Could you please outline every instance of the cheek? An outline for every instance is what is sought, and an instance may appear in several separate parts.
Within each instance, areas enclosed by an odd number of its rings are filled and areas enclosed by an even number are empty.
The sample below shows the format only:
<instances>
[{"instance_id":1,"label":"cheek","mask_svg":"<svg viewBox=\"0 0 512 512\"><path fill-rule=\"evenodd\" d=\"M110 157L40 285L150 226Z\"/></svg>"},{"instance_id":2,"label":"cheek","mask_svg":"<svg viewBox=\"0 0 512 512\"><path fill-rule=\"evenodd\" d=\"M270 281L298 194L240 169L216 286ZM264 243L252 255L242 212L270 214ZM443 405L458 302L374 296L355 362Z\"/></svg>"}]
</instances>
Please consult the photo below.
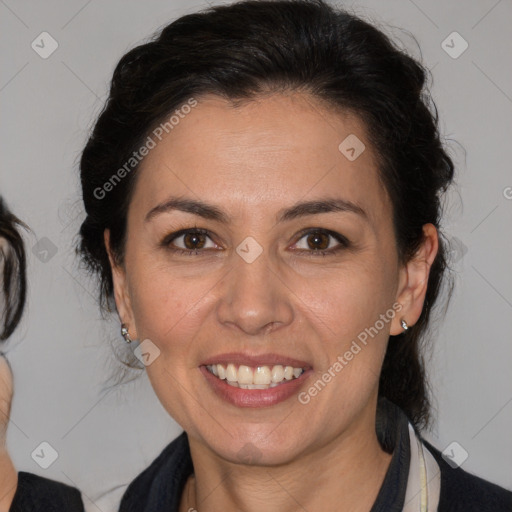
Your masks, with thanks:
<instances>
[{"instance_id":1,"label":"cheek","mask_svg":"<svg viewBox=\"0 0 512 512\"><path fill-rule=\"evenodd\" d=\"M208 291L213 285L215 281L211 281L207 274L202 277L190 279L184 278L180 272L172 271L157 264L152 264L149 258L132 268L134 278L130 287L131 302L139 339L149 338L160 348L162 355L176 358L177 353L190 348L194 341L194 337L202 324L210 302Z\"/></svg>"},{"instance_id":2,"label":"cheek","mask_svg":"<svg viewBox=\"0 0 512 512\"><path fill-rule=\"evenodd\" d=\"M161 268L152 268L146 260L145 265L138 268L137 278L133 280L132 293L132 308L137 328L137 334L140 340L149 339L160 349L159 356L145 369L155 393L166 410L183 428L193 428L189 418L198 418L205 413L204 407L199 406L197 401L189 398L199 394L196 384L198 379L197 370L200 354L198 336L211 309L208 291L213 285L208 278L186 279ZM205 423L209 418L204 418Z\"/></svg>"},{"instance_id":3,"label":"cheek","mask_svg":"<svg viewBox=\"0 0 512 512\"><path fill-rule=\"evenodd\" d=\"M303 305L302 313L312 325L316 340L317 370L314 381L320 380L332 382L320 403L332 402L342 408L360 403L371 393L377 383L386 349L392 320L397 313L393 307L394 301L393 288L390 284L393 273L384 263L376 260L365 263L361 260L335 272L327 279L305 280L296 289ZM312 390L313 395L318 391Z\"/></svg>"},{"instance_id":4,"label":"cheek","mask_svg":"<svg viewBox=\"0 0 512 512\"><path fill-rule=\"evenodd\" d=\"M326 415L332 419L332 425L337 425L344 418L351 418L359 413L377 389L381 369L386 350L391 322L396 313L393 307L393 300L386 288L385 281L375 272L359 272L354 276L345 275L336 279L331 279L322 294L304 295L304 301L315 302L315 307L303 312L314 325L316 340L317 366L308 386L300 397L301 403L309 404L320 416Z\"/></svg>"},{"instance_id":5,"label":"cheek","mask_svg":"<svg viewBox=\"0 0 512 512\"><path fill-rule=\"evenodd\" d=\"M294 290L300 298L300 303L304 305L303 310L321 330L326 333L333 343L341 344L340 349L348 341L356 337L361 331L374 325L381 315L392 307L394 296L394 286L392 282L393 271L390 271L388 266L377 260L355 260L342 267L328 271L323 275L318 275L314 278L305 278L294 282Z\"/></svg>"}]
</instances>

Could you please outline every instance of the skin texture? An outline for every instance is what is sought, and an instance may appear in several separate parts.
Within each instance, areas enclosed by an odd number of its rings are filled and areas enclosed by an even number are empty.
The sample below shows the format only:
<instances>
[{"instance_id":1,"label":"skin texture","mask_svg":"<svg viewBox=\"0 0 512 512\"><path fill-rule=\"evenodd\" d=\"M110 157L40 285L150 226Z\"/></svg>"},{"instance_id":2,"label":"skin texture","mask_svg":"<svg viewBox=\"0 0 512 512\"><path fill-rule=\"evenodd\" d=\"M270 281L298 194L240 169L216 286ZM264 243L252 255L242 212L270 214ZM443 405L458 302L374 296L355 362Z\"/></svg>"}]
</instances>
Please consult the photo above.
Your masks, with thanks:
<instances>
[{"instance_id":1,"label":"skin texture","mask_svg":"<svg viewBox=\"0 0 512 512\"><path fill-rule=\"evenodd\" d=\"M400 265L393 228L391 203L379 179L376 161L362 122L352 115L331 112L306 93L272 94L235 108L223 99L207 95L143 160L129 211L125 257L121 264L111 257L118 313L134 339L150 339L162 352L146 370L153 387L164 408L188 432L196 474L189 480L180 509L261 511L324 510L368 511L376 498L391 457L381 449L374 430L379 376L389 336L401 333L400 318L413 325L421 313L429 270L437 251L437 232L433 225L424 225L425 241L415 257L405 265ZM276 353L307 361L314 369L299 391L307 390L349 347L358 334L373 324L396 303L402 310L305 406L294 396L281 403L264 408L240 408L223 401L213 391L198 367L209 357L228 352L255 354ZM342 211L313 214L276 223L278 212L299 202L337 197L358 205L366 214ZM171 195L212 203L230 218L226 224L174 209L144 220L151 209L167 201ZM181 255L171 251L171 247L187 249L195 242L179 237L165 247L160 242L178 230L196 227L210 230L197 254ZM317 240L301 231L320 227L345 236L350 245L323 257L314 250L340 246L337 240L326 235ZM367 147L352 163L337 148L349 134L355 134ZM264 249L255 262L247 263L234 250L249 235ZM252 461L241 461L240 451L248 446L255 455ZM108 249L108 229L104 238Z\"/></svg>"},{"instance_id":2,"label":"skin texture","mask_svg":"<svg viewBox=\"0 0 512 512\"><path fill-rule=\"evenodd\" d=\"M0 355L0 476L0 512L7 512L9 509L15 494L17 485L17 473L7 451L6 444L6 437L13 392L13 383L11 370L5 358Z\"/></svg>"}]
</instances>

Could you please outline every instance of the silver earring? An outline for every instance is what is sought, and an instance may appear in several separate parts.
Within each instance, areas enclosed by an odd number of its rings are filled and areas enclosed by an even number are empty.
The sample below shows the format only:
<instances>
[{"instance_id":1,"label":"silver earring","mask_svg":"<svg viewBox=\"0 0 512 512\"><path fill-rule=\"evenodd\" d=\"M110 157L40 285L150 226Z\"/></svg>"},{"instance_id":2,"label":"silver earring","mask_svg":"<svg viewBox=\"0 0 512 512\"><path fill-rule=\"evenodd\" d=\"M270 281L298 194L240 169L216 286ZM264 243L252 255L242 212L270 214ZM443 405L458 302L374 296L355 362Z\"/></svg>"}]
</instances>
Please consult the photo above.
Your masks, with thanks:
<instances>
[{"instance_id":1,"label":"silver earring","mask_svg":"<svg viewBox=\"0 0 512 512\"><path fill-rule=\"evenodd\" d=\"M127 326L123 323L122 325L121 323L121 334L127 344L132 342L132 340L129 334Z\"/></svg>"},{"instance_id":2,"label":"silver earring","mask_svg":"<svg viewBox=\"0 0 512 512\"><path fill-rule=\"evenodd\" d=\"M409 327L407 323L403 318L401 321L401 325L404 330L405 331L409 329Z\"/></svg>"}]
</instances>

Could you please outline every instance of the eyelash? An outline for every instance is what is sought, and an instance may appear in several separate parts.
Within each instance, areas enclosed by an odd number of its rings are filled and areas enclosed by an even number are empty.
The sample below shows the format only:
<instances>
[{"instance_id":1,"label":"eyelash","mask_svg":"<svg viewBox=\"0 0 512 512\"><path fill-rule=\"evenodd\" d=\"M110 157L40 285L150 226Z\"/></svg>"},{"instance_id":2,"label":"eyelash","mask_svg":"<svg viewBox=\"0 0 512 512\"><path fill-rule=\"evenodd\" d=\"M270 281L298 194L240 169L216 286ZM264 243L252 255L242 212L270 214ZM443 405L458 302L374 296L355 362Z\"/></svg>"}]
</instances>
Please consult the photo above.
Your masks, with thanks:
<instances>
[{"instance_id":1,"label":"eyelash","mask_svg":"<svg viewBox=\"0 0 512 512\"><path fill-rule=\"evenodd\" d=\"M299 249L298 252L309 253L308 256L313 257L323 256L322 257L333 255L344 249L349 248L351 245L347 238L340 234L323 228L308 228L308 229L301 231L297 241L294 245L307 235L314 234L322 234L333 237L340 244L334 248L323 250L313 250ZM201 228L188 228L170 234L165 237L161 243L162 246L176 254L189 256L198 255L205 250L201 249L189 250L173 247L170 246L172 242L181 236L189 234L195 234L206 235L211 239L210 233L208 230Z\"/></svg>"}]
</instances>

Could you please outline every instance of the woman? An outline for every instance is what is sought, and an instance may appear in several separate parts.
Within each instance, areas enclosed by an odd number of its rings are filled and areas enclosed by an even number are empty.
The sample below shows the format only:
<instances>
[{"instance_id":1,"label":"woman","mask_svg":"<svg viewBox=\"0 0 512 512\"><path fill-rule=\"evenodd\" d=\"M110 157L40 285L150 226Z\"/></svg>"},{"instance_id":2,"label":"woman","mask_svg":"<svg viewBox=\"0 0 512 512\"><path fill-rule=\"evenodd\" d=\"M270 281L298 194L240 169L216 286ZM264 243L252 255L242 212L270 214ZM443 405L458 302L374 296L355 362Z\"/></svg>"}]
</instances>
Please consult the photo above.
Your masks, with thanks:
<instances>
[{"instance_id":1,"label":"woman","mask_svg":"<svg viewBox=\"0 0 512 512\"><path fill-rule=\"evenodd\" d=\"M6 449L6 436L13 391L12 375L10 366L3 352L0 350L0 512L40 512L79 512L84 510L79 490L62 483L50 480L27 472L17 472ZM2 345L12 334L21 320L26 298L26 260L23 242L18 227L26 227L9 210L0 196L0 282L1 286L0 305L0 341Z\"/></svg>"},{"instance_id":2,"label":"woman","mask_svg":"<svg viewBox=\"0 0 512 512\"><path fill-rule=\"evenodd\" d=\"M117 307L123 336L144 364L158 399L185 431L126 489L120 511L315 510L387 511L402 510L510 510L512 493L449 465L439 451L421 439L420 431L429 421L429 403L421 353L423 338L446 268L445 250L439 233L441 196L453 179L453 164L440 142L435 110L425 89L425 70L368 23L319 1L246 1L185 16L165 27L156 38L123 56L114 73L109 99L81 156L81 176L86 217L81 228L80 254L100 276L103 305Z\"/></svg>"}]
</instances>

